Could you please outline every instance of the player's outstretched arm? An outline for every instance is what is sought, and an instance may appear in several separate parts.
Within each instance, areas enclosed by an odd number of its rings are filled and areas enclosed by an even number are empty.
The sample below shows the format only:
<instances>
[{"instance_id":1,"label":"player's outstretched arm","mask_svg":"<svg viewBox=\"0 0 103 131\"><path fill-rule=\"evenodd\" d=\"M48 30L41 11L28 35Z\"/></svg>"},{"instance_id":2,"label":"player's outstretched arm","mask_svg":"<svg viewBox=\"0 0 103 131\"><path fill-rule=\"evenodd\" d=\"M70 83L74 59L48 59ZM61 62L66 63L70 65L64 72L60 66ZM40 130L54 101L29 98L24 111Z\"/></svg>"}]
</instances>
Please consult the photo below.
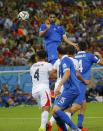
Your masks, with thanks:
<instances>
[{"instance_id":1,"label":"player's outstretched arm","mask_svg":"<svg viewBox=\"0 0 103 131\"><path fill-rule=\"evenodd\" d=\"M47 20L45 21L46 29L44 31L40 31L39 33L39 37L41 37L45 36L45 35L48 31L50 27L50 23L49 20Z\"/></svg>"},{"instance_id":2,"label":"player's outstretched arm","mask_svg":"<svg viewBox=\"0 0 103 131\"><path fill-rule=\"evenodd\" d=\"M103 66L103 58L101 59L100 60L98 64Z\"/></svg>"},{"instance_id":3,"label":"player's outstretched arm","mask_svg":"<svg viewBox=\"0 0 103 131\"><path fill-rule=\"evenodd\" d=\"M69 37L68 39L66 35L67 34L63 35L63 40L70 45L72 45L77 49L78 49L78 45L70 40Z\"/></svg>"},{"instance_id":4,"label":"player's outstretched arm","mask_svg":"<svg viewBox=\"0 0 103 131\"><path fill-rule=\"evenodd\" d=\"M98 52L94 52L94 56L95 55L100 59L98 63L98 64L103 66L103 59L100 53Z\"/></svg>"},{"instance_id":5,"label":"player's outstretched arm","mask_svg":"<svg viewBox=\"0 0 103 131\"><path fill-rule=\"evenodd\" d=\"M88 85L92 82L89 80L84 80L79 71L76 71L77 78L81 81L86 85Z\"/></svg>"},{"instance_id":6,"label":"player's outstretched arm","mask_svg":"<svg viewBox=\"0 0 103 131\"><path fill-rule=\"evenodd\" d=\"M61 88L66 81L67 81L70 76L70 70L66 70L62 78L61 79L61 80L55 92L56 97L58 95L60 95L60 92Z\"/></svg>"}]
</instances>

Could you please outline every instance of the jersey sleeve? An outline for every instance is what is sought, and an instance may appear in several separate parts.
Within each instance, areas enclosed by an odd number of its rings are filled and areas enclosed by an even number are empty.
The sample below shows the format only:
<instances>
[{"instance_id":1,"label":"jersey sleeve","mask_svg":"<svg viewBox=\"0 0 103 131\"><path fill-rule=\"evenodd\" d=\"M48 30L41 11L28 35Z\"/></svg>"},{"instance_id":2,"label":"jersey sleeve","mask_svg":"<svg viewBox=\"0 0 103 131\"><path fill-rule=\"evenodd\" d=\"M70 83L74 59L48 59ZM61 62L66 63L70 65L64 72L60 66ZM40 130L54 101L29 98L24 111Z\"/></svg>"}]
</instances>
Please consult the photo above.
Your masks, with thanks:
<instances>
[{"instance_id":1,"label":"jersey sleeve","mask_svg":"<svg viewBox=\"0 0 103 131\"><path fill-rule=\"evenodd\" d=\"M61 26L61 32L62 36L66 35L65 30L63 26Z\"/></svg>"},{"instance_id":2,"label":"jersey sleeve","mask_svg":"<svg viewBox=\"0 0 103 131\"><path fill-rule=\"evenodd\" d=\"M46 25L45 24L41 24L39 31L40 32L44 31L46 29Z\"/></svg>"},{"instance_id":3,"label":"jersey sleeve","mask_svg":"<svg viewBox=\"0 0 103 131\"><path fill-rule=\"evenodd\" d=\"M47 69L48 67L48 71L52 71L53 67L53 65L49 63L48 62Z\"/></svg>"},{"instance_id":4,"label":"jersey sleeve","mask_svg":"<svg viewBox=\"0 0 103 131\"><path fill-rule=\"evenodd\" d=\"M62 65L63 73L67 70L70 70L70 64L68 60L66 59L65 58L62 62L61 67Z\"/></svg>"},{"instance_id":5,"label":"jersey sleeve","mask_svg":"<svg viewBox=\"0 0 103 131\"><path fill-rule=\"evenodd\" d=\"M101 60L93 54L91 54L90 57L92 62L95 63L97 63Z\"/></svg>"},{"instance_id":6,"label":"jersey sleeve","mask_svg":"<svg viewBox=\"0 0 103 131\"><path fill-rule=\"evenodd\" d=\"M66 34L65 31L64 27L62 25L62 36Z\"/></svg>"},{"instance_id":7,"label":"jersey sleeve","mask_svg":"<svg viewBox=\"0 0 103 131\"><path fill-rule=\"evenodd\" d=\"M63 26L56 26L58 32L61 36L65 35L65 30Z\"/></svg>"},{"instance_id":8,"label":"jersey sleeve","mask_svg":"<svg viewBox=\"0 0 103 131\"><path fill-rule=\"evenodd\" d=\"M53 66L53 69L56 70L57 70L58 62L58 61L57 59Z\"/></svg>"}]
</instances>

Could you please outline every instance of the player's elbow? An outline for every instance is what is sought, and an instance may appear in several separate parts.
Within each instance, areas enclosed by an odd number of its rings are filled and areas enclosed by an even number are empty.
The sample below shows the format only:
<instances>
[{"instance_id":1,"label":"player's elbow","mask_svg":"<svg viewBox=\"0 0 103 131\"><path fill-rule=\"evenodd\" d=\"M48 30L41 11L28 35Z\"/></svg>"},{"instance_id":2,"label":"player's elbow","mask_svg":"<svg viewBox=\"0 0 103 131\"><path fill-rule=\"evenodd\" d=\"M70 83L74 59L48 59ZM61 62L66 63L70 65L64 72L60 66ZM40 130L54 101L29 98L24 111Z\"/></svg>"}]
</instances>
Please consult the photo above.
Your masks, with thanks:
<instances>
[{"instance_id":1,"label":"player's elbow","mask_svg":"<svg viewBox=\"0 0 103 131\"><path fill-rule=\"evenodd\" d=\"M103 57L99 62L98 64L103 66Z\"/></svg>"},{"instance_id":2,"label":"player's elbow","mask_svg":"<svg viewBox=\"0 0 103 131\"><path fill-rule=\"evenodd\" d=\"M49 79L54 80L58 79L57 78L57 73L53 71L49 72Z\"/></svg>"}]
</instances>

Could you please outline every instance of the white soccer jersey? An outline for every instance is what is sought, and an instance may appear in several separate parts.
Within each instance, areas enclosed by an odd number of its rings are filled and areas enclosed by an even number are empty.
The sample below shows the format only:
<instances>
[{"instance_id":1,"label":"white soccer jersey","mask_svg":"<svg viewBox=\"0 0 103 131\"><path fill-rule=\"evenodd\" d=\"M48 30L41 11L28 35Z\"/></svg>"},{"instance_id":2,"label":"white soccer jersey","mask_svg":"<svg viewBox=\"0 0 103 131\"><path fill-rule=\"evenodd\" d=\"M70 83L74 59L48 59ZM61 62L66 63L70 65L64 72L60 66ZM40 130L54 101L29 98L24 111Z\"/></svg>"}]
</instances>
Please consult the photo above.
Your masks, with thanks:
<instances>
[{"instance_id":1,"label":"white soccer jersey","mask_svg":"<svg viewBox=\"0 0 103 131\"><path fill-rule=\"evenodd\" d=\"M49 88L49 71L53 70L52 69L52 65L51 64L47 62L41 61L42 62L38 62L32 65L32 67L30 69L30 73L32 78L33 88L38 88L38 85L44 84L48 86Z\"/></svg>"},{"instance_id":2,"label":"white soccer jersey","mask_svg":"<svg viewBox=\"0 0 103 131\"><path fill-rule=\"evenodd\" d=\"M60 60L61 59L57 59L53 66L53 69L57 70L57 79L55 83L55 85L54 92L55 92L60 82L61 78L59 72ZM62 94L63 89L63 85L60 91Z\"/></svg>"},{"instance_id":3,"label":"white soccer jersey","mask_svg":"<svg viewBox=\"0 0 103 131\"><path fill-rule=\"evenodd\" d=\"M53 66L53 70L54 68L57 72L57 79L60 79L59 76L60 78L59 73L59 69L60 63L60 59L57 59Z\"/></svg>"}]
</instances>

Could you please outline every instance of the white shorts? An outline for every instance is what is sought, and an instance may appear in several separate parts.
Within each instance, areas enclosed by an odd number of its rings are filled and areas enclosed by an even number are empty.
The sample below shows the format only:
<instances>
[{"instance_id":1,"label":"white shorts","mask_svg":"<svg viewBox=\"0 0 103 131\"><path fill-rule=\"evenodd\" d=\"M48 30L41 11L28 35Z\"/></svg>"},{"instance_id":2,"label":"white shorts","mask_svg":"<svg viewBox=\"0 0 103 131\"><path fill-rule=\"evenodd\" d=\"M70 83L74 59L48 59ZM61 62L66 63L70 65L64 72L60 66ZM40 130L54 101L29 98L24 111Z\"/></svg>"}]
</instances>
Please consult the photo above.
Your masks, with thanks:
<instances>
[{"instance_id":1,"label":"white shorts","mask_svg":"<svg viewBox=\"0 0 103 131\"><path fill-rule=\"evenodd\" d=\"M39 103L41 107L50 107L51 105L51 99L50 94L50 90L48 86L44 84L42 84L38 85L38 88L34 89L36 88L32 88L32 95L34 99L38 102L38 105Z\"/></svg>"}]
</instances>

